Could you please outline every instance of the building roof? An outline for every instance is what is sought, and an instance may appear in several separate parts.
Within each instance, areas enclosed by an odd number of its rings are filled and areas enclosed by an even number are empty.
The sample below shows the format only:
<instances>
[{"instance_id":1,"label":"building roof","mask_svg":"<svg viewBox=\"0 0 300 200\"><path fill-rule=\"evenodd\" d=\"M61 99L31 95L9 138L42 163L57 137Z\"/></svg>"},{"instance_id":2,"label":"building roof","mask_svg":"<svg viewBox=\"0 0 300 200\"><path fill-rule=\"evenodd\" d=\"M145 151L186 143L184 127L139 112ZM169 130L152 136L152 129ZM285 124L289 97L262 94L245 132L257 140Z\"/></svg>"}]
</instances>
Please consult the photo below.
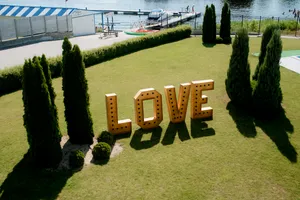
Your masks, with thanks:
<instances>
[{"instance_id":1,"label":"building roof","mask_svg":"<svg viewBox=\"0 0 300 200\"><path fill-rule=\"evenodd\" d=\"M0 3L0 16L6 16L23 17L42 16L48 16L55 15L60 16L69 15L75 10L77 10L75 8L71 8L53 7L31 6L10 5L1 5Z\"/></svg>"}]
</instances>

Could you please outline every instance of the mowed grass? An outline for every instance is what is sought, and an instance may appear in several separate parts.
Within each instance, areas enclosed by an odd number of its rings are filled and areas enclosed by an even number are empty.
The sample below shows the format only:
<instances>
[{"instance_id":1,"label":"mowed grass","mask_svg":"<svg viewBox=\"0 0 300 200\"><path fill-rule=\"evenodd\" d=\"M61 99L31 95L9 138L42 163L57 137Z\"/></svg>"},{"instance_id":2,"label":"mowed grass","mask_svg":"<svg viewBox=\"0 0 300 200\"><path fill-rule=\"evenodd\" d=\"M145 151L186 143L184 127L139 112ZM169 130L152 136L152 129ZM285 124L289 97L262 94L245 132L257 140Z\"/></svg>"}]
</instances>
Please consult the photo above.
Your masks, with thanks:
<instances>
[{"instance_id":1,"label":"mowed grass","mask_svg":"<svg viewBox=\"0 0 300 200\"><path fill-rule=\"evenodd\" d=\"M283 104L287 116L270 122L259 122L232 107L226 94L224 82L232 49L231 45L217 45L211 48L202 46L201 38L196 37L142 51L97 65L86 70L89 87L90 107L94 123L94 130L96 135L106 128L105 93L117 93L118 99L119 119L129 118L134 122L131 137L118 140L125 148L120 155L111 159L106 165L87 165L82 171L75 173L41 171L22 168L21 161L28 148L26 134L22 118L23 112L22 91L0 97L0 131L0 180L2 200L10 196L15 199L207 199L300 199L300 164L296 161L297 153L300 149L300 107L299 103L300 85L300 75L281 67L281 85L284 97ZM212 121L191 123L189 108L186 119L186 124L170 125L163 87L170 84L175 85L178 93L179 84L192 81L192 80L214 79L215 83L215 90L203 92L208 96L208 105L214 109L214 117ZM163 95L163 103L164 119L159 128L149 133L143 133L135 123L133 97L140 89L153 87ZM64 117L62 78L57 78L53 82L57 95L56 102L59 113L60 128L63 134L67 135ZM300 49L300 40L283 39L283 50ZM259 52L261 38L250 38L250 53ZM258 58L249 55L251 69L254 73ZM148 102L145 117L151 116L152 109ZM174 137L176 128L179 133Z\"/></svg>"}]
</instances>

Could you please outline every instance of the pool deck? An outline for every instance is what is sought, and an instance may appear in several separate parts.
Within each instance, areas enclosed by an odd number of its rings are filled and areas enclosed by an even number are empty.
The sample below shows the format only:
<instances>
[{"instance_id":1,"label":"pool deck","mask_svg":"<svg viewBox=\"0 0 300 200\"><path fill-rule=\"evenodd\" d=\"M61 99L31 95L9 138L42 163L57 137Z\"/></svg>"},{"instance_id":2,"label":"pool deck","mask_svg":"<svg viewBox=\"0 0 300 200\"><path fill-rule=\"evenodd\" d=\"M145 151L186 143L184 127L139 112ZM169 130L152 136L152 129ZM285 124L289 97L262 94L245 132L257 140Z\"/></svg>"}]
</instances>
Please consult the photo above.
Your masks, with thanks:
<instances>
[{"instance_id":1,"label":"pool deck","mask_svg":"<svg viewBox=\"0 0 300 200\"><path fill-rule=\"evenodd\" d=\"M287 57L281 58L280 63L280 65L286 68L299 74L300 74L300 58L299 58L296 56L290 56L292 57Z\"/></svg>"}]
</instances>

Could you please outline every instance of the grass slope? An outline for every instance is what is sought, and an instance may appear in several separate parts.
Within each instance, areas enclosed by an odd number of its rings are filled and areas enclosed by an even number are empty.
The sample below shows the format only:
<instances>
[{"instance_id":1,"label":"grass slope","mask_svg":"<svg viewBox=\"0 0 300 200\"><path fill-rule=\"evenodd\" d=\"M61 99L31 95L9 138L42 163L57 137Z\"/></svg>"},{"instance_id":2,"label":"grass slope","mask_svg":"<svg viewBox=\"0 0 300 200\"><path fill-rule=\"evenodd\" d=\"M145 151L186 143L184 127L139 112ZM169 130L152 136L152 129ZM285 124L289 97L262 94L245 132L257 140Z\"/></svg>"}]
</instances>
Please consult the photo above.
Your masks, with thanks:
<instances>
[{"instance_id":1,"label":"grass slope","mask_svg":"<svg viewBox=\"0 0 300 200\"><path fill-rule=\"evenodd\" d=\"M300 163L295 161L296 152L300 150L300 107L298 97L300 93L300 79L299 75L281 67L281 84L284 96L283 104L287 116L271 122L259 122L232 107L227 96L224 83L232 48L228 45L218 45L211 48L202 46L199 36L174 43L142 51L95 66L86 70L91 100L91 110L94 123L94 129L97 134L106 129L105 93L117 93L118 97L119 119L130 118L134 122L134 113L133 96L142 88L153 87L163 95L164 120L159 128L150 133L142 133L134 123L131 137L119 140L124 145L124 151L105 165L89 165L80 172L72 173L40 171L22 167L25 161L22 157L26 153L28 146L22 118L23 108L21 91L0 97L0 120L1 124L0 139L0 195L0 199L64 199L300 199ZM188 111L185 124L175 126L169 124L167 109L163 89L165 85L174 84L178 90L179 83L206 79L215 79L215 90L205 92L209 99L208 105L214 108L214 120L206 122L191 122ZM66 134L66 125L64 121L64 110L61 77L52 81L57 95L56 101L62 133ZM283 50L299 49L300 41L283 39ZM259 52L261 38L250 38L250 53ZM249 56L252 72L257 63L257 57ZM146 102L146 117L151 115L151 102ZM176 128L179 133L175 136Z\"/></svg>"}]
</instances>

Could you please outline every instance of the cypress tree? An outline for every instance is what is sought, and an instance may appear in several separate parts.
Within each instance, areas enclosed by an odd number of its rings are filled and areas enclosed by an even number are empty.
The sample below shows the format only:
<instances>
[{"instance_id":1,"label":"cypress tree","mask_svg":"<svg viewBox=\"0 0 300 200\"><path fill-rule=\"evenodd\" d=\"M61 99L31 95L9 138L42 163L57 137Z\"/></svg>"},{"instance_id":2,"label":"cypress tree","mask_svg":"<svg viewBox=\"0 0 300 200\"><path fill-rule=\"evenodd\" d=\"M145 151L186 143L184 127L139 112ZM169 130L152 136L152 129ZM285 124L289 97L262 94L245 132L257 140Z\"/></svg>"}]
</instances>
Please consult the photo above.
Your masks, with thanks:
<instances>
[{"instance_id":1,"label":"cypress tree","mask_svg":"<svg viewBox=\"0 0 300 200\"><path fill-rule=\"evenodd\" d=\"M48 168L57 167L62 158L62 153L60 145L61 136L57 125L55 122L56 121L48 89L44 75L40 64L38 59L34 57L33 62L31 60L25 61L23 68L23 78L22 82L23 92L24 116L23 114L24 125L26 129L29 146L29 155L31 155L36 165L44 168Z\"/></svg>"},{"instance_id":2,"label":"cypress tree","mask_svg":"<svg viewBox=\"0 0 300 200\"><path fill-rule=\"evenodd\" d=\"M253 80L257 80L258 79L258 75L261 67L264 62L265 56L266 56L267 46L272 37L273 33L275 30L279 30L279 26L274 24L270 25L265 29L265 30L262 37L260 52L259 57L259 62L256 67L255 72L252 78Z\"/></svg>"},{"instance_id":3,"label":"cypress tree","mask_svg":"<svg viewBox=\"0 0 300 200\"><path fill-rule=\"evenodd\" d=\"M216 13L214 4L211 4L212 14L212 42L214 43L216 40Z\"/></svg>"},{"instance_id":4,"label":"cypress tree","mask_svg":"<svg viewBox=\"0 0 300 200\"><path fill-rule=\"evenodd\" d=\"M264 62L261 67L258 76L257 84L253 94L253 99L255 108L261 116L266 117L274 116L281 108L282 97L282 93L280 85L280 66L279 64L281 56L282 50L282 42L280 36L280 30L275 30L267 47L266 56Z\"/></svg>"},{"instance_id":5,"label":"cypress tree","mask_svg":"<svg viewBox=\"0 0 300 200\"><path fill-rule=\"evenodd\" d=\"M42 56L40 59L40 64L41 64L48 88L49 93L51 102L52 103L52 107L54 112L55 119L55 123L58 128L56 129L60 132L57 134L61 135L58 123L58 117L57 108L55 102L56 95L54 89L52 85L52 81L51 74L48 62L45 55L43 53Z\"/></svg>"},{"instance_id":6,"label":"cypress tree","mask_svg":"<svg viewBox=\"0 0 300 200\"><path fill-rule=\"evenodd\" d=\"M207 32L207 22L208 18L207 17L208 9L208 5L206 5L205 13L204 16L203 20L202 33L202 41L203 43L207 43L208 40L207 35L208 37Z\"/></svg>"},{"instance_id":7,"label":"cypress tree","mask_svg":"<svg viewBox=\"0 0 300 200\"><path fill-rule=\"evenodd\" d=\"M235 37L232 47L232 53L230 61L229 68L227 72L227 79L225 80L226 90L229 97L233 103L237 105L246 107L251 105L252 95L252 90L250 82L250 66L248 61L249 47L249 40L248 33L246 29L240 29Z\"/></svg>"},{"instance_id":8,"label":"cypress tree","mask_svg":"<svg viewBox=\"0 0 300 200\"><path fill-rule=\"evenodd\" d=\"M204 16L203 25L203 35L202 39L203 43L214 43L215 41L213 39L213 21L212 23L213 17L212 8L208 6L206 6L206 11Z\"/></svg>"},{"instance_id":9,"label":"cypress tree","mask_svg":"<svg viewBox=\"0 0 300 200\"><path fill-rule=\"evenodd\" d=\"M63 45L63 71L62 75L63 79L64 101L65 109L65 118L67 123L68 133L71 142L75 144L92 144L94 135L93 130L93 124L89 108L89 103L88 86L87 81L85 77L85 67L83 62L83 58L79 48L76 44L71 51L70 47L71 47L69 40L65 38Z\"/></svg>"},{"instance_id":10,"label":"cypress tree","mask_svg":"<svg viewBox=\"0 0 300 200\"><path fill-rule=\"evenodd\" d=\"M223 7L222 10L221 20L220 31L220 37L223 39L224 43L231 43L231 36L230 38L231 30L231 12L229 8L229 6L227 2L225 2Z\"/></svg>"}]
</instances>

